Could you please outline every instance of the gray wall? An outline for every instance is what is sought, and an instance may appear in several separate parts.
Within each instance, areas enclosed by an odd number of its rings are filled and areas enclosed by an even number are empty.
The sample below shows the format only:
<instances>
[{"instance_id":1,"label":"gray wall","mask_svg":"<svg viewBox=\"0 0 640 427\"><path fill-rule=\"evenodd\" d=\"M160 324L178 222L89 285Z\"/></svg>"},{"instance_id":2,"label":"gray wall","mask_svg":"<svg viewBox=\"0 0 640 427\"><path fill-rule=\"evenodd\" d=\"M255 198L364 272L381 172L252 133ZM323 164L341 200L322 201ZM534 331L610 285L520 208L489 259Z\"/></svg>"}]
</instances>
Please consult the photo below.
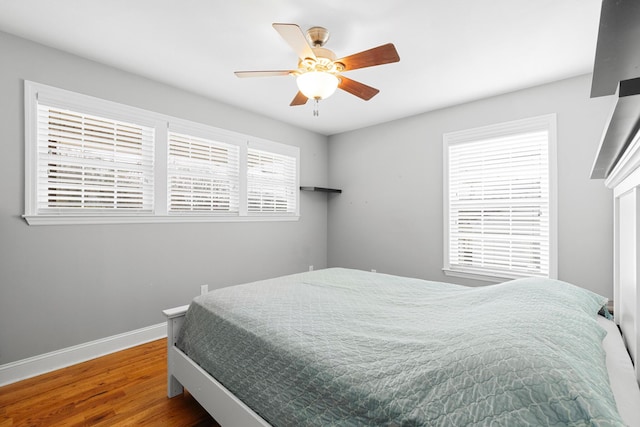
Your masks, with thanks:
<instances>
[{"instance_id":1,"label":"gray wall","mask_svg":"<svg viewBox=\"0 0 640 427\"><path fill-rule=\"evenodd\" d=\"M0 32L0 118L0 201L0 365L55 350L163 322L162 309L188 303L206 282L212 288L306 270L310 264L320 269L327 264L327 197L322 194L301 192L301 219L296 222L55 226L29 226L21 218L24 208L24 120L23 79L30 80L283 143L300 146L301 152L301 184L327 186L327 137L316 134L234 108L155 82L5 34Z\"/></svg>"},{"instance_id":2,"label":"gray wall","mask_svg":"<svg viewBox=\"0 0 640 427\"><path fill-rule=\"evenodd\" d=\"M612 195L600 180L589 180L589 174L607 118L615 100L610 98L589 99L591 76L575 78L415 116L331 137L329 143L329 168L330 186L343 189L343 193L329 200L329 220L328 262L330 266L342 266L471 285L486 283L448 277L443 274L443 194L442 141L443 133L551 113L557 113L558 145L558 274L560 278L612 298Z\"/></svg>"},{"instance_id":3,"label":"gray wall","mask_svg":"<svg viewBox=\"0 0 640 427\"><path fill-rule=\"evenodd\" d=\"M162 322L161 309L188 303L205 282L212 288L304 270L310 265L350 267L476 285L442 275L442 133L554 112L558 113L559 207L559 277L611 297L612 198L601 182L587 179L613 99L588 99L590 80L587 76L428 113L328 138L225 105L177 89L17 38L0 32L0 145L0 343L0 365L40 354ZM56 226L28 226L20 217L24 208L24 158L23 83L26 79L300 147L302 185L329 185L345 190L340 196L301 192L301 218L299 222Z\"/></svg>"}]
</instances>

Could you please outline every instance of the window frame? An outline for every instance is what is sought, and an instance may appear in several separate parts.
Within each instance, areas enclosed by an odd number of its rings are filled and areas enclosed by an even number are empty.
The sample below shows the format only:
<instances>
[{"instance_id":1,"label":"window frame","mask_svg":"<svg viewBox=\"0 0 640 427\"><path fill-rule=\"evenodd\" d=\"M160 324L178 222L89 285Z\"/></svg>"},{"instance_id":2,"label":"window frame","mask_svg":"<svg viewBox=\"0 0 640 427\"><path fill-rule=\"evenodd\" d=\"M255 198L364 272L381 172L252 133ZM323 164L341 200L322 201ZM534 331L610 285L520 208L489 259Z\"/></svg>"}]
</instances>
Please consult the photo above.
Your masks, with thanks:
<instances>
[{"instance_id":1,"label":"window frame","mask_svg":"<svg viewBox=\"0 0 640 427\"><path fill-rule=\"evenodd\" d=\"M266 153L273 156L274 160L283 160L283 168L289 169L286 164L287 160L286 157L292 158L285 150L275 150L271 149L264 143L258 142L254 142L247 147L247 175L247 184L246 188L247 192L247 215L271 215L273 216L294 214L299 202L294 202L294 210L290 211L288 207L291 201L290 197L284 196L287 201L287 209L285 212L268 210L252 210L250 204L251 197L250 190L253 187L250 182L251 177L249 164L250 151L256 151ZM285 187L284 193L289 194L295 199L299 193L299 184L296 180L295 177L299 176L299 161L293 165L294 174L294 180L289 187ZM280 176L276 181L282 180ZM278 205L274 201L274 206Z\"/></svg>"},{"instance_id":2,"label":"window frame","mask_svg":"<svg viewBox=\"0 0 640 427\"><path fill-rule=\"evenodd\" d=\"M283 221L298 221L300 214L299 182L300 178L300 147L276 142L150 111L54 87L26 80L24 84L25 108L25 202L23 219L30 225L107 224L156 223L225 222ZM116 120L152 127L155 135L154 164L153 208L151 213L121 212L74 212L42 214L38 212L37 194L38 137L37 133L38 105L40 101L49 106ZM206 212L201 214L168 212L168 182L169 132L176 132L237 146L239 150L239 187L238 191L239 209L237 213ZM286 155L295 159L296 169L295 186L295 212L275 214L247 213L247 147L258 146L263 150Z\"/></svg>"},{"instance_id":3,"label":"window frame","mask_svg":"<svg viewBox=\"0 0 640 427\"><path fill-rule=\"evenodd\" d=\"M184 214L169 212L169 190L168 173L163 174L163 188L166 188L165 197L168 199L162 203L161 207L163 210L162 215L168 215L169 217L184 218L188 217L197 218L202 216L211 217L212 222L216 218L220 219L241 220L244 215L243 210L243 166L245 161L247 141L249 137L233 132L181 119L172 118L171 122L167 124L166 138L167 137L166 149L163 154L167 156L167 160L164 164L168 164L169 150L169 145L168 136L170 132L185 134L198 138L206 139L220 142L238 147L239 166L238 177L239 192L238 197L239 208L237 213L213 213L200 215L191 213Z\"/></svg>"},{"instance_id":4,"label":"window frame","mask_svg":"<svg viewBox=\"0 0 640 427\"><path fill-rule=\"evenodd\" d=\"M485 271L475 268L465 268L458 266L452 266L449 252L450 248L449 169L449 146L453 144L469 143L494 138L523 134L535 131L548 130L548 167L549 241L548 278L557 278L557 170L557 119L555 113L458 131L450 132L443 134L443 271L445 275L450 276L486 281L497 283L506 280L530 276L517 272L507 272Z\"/></svg>"},{"instance_id":5,"label":"window frame","mask_svg":"<svg viewBox=\"0 0 640 427\"><path fill-rule=\"evenodd\" d=\"M151 213L153 205L154 128L77 111L39 104L37 114L39 129L45 129L37 140L37 182L46 181L47 185L41 185L42 192L35 201L37 211L43 214L52 213L57 215L84 211L89 214L112 213Z\"/></svg>"}]
</instances>

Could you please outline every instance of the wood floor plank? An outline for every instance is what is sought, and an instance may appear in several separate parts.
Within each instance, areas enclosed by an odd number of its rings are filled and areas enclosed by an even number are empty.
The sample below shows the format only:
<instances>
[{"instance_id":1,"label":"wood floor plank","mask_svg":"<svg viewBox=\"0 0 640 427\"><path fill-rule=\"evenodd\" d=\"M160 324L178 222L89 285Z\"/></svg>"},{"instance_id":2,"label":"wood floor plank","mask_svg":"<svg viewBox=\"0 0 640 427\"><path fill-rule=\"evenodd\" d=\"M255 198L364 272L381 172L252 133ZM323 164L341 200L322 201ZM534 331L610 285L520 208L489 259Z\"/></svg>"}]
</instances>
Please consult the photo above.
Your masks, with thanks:
<instances>
[{"instance_id":1,"label":"wood floor plank","mask_svg":"<svg viewBox=\"0 0 640 427\"><path fill-rule=\"evenodd\" d=\"M0 388L0 427L29 426L176 426L220 427L188 392L171 399L166 397L166 339L162 339L6 386Z\"/></svg>"},{"instance_id":2,"label":"wood floor plank","mask_svg":"<svg viewBox=\"0 0 640 427\"><path fill-rule=\"evenodd\" d=\"M136 352L132 349L106 356L18 383L6 387L6 393L0 393L0 407L4 407L8 404L3 400L8 399L13 401L15 410L32 410L34 404L39 405L44 402L63 406L64 401L78 401L90 391L98 392L104 388L116 389L128 384L131 378L127 376L127 372L131 372L131 366L137 366L136 375L145 372L156 374L163 371L162 365L167 358L160 353L153 354L148 357L140 357L136 354L148 355L136 347ZM31 393L35 386L40 392L35 398ZM130 359L123 358L119 353L131 354ZM77 380L82 377L82 381ZM64 389L64 393L59 392Z\"/></svg>"}]
</instances>

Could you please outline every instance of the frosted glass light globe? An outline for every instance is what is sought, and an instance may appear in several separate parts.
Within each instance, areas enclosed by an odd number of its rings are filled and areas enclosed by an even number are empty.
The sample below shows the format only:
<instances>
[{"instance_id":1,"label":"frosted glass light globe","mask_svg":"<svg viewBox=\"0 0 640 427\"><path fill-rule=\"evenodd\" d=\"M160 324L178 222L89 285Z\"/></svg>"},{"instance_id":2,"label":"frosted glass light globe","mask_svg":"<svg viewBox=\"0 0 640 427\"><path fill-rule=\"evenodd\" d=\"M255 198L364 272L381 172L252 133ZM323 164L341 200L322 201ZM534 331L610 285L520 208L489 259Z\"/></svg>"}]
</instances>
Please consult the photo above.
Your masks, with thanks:
<instances>
[{"instance_id":1,"label":"frosted glass light globe","mask_svg":"<svg viewBox=\"0 0 640 427\"><path fill-rule=\"evenodd\" d=\"M333 74L320 71L311 71L302 74L297 77L296 82L300 92L310 99L324 99L332 95L338 87L339 79Z\"/></svg>"}]
</instances>

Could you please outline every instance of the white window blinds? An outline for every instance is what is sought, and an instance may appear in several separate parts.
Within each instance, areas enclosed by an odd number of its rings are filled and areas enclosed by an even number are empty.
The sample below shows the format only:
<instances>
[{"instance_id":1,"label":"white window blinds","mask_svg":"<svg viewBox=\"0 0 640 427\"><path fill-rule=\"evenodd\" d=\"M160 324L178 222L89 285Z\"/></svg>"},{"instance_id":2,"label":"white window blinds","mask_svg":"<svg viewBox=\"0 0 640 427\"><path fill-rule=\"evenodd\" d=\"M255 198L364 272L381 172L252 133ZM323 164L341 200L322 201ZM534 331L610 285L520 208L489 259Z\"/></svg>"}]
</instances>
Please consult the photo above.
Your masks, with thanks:
<instances>
[{"instance_id":1,"label":"white window blinds","mask_svg":"<svg viewBox=\"0 0 640 427\"><path fill-rule=\"evenodd\" d=\"M168 178L168 213L239 213L239 147L232 145L169 131Z\"/></svg>"},{"instance_id":2,"label":"white window blinds","mask_svg":"<svg viewBox=\"0 0 640 427\"><path fill-rule=\"evenodd\" d=\"M129 123L38 104L37 113L37 172L36 203L38 213L67 212L99 213L107 211L111 214L121 211L144 213L153 212L153 139L154 129Z\"/></svg>"},{"instance_id":3,"label":"white window blinds","mask_svg":"<svg viewBox=\"0 0 640 427\"><path fill-rule=\"evenodd\" d=\"M170 223L190 222L295 221L299 216L299 147L280 143L65 90L25 80L25 211L23 218L31 225L74 224Z\"/></svg>"},{"instance_id":4,"label":"white window blinds","mask_svg":"<svg viewBox=\"0 0 640 427\"><path fill-rule=\"evenodd\" d=\"M448 232L448 256L446 268L455 271L499 277L513 277L532 276L549 277L554 275L551 268L552 224L550 153L551 130L545 121L539 126L533 126L529 123L519 131L516 127L501 135L491 137L481 132L472 137L456 141L454 136L447 146L448 166L448 198L445 202L448 212L446 228Z\"/></svg>"},{"instance_id":5,"label":"white window blinds","mask_svg":"<svg viewBox=\"0 0 640 427\"><path fill-rule=\"evenodd\" d=\"M297 161L295 157L256 149L249 148L247 155L247 203L248 212L254 214L258 213L293 214L297 213Z\"/></svg>"}]
</instances>

